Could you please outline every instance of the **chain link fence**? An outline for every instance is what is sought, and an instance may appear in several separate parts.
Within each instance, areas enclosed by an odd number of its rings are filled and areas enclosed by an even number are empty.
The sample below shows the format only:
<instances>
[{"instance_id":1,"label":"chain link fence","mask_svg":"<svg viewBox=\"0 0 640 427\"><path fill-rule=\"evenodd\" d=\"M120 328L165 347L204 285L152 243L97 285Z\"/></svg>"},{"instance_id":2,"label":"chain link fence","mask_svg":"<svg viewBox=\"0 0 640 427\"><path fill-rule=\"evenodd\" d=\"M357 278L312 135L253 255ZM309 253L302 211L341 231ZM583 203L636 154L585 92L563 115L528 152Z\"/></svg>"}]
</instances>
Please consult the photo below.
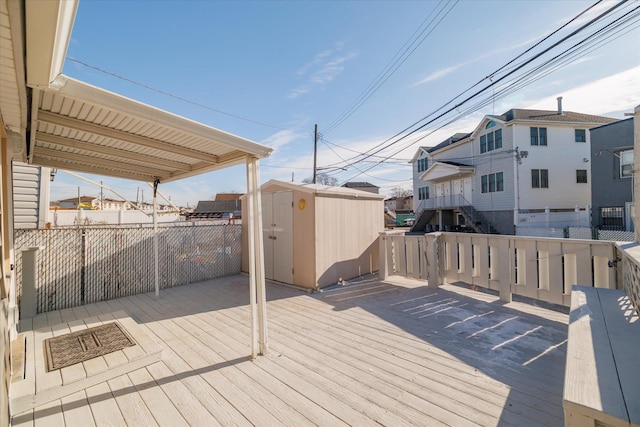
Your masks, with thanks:
<instances>
[{"instance_id":1,"label":"chain link fence","mask_svg":"<svg viewBox=\"0 0 640 427\"><path fill-rule=\"evenodd\" d=\"M578 239L595 240L625 241L632 242L635 238L634 232L618 230L601 230L597 228L581 227L550 228L515 227L517 236L532 237L548 237Z\"/></svg>"},{"instance_id":2,"label":"chain link fence","mask_svg":"<svg viewBox=\"0 0 640 427\"><path fill-rule=\"evenodd\" d=\"M155 289L154 262L154 232L152 227L101 227L91 228L36 230L15 230L17 299L19 304L22 294L22 248L39 247L37 254L38 274L36 279L37 311L41 313L136 294L150 292ZM159 287L163 289L206 280L238 274L241 270L241 225L184 224L158 227Z\"/></svg>"}]
</instances>

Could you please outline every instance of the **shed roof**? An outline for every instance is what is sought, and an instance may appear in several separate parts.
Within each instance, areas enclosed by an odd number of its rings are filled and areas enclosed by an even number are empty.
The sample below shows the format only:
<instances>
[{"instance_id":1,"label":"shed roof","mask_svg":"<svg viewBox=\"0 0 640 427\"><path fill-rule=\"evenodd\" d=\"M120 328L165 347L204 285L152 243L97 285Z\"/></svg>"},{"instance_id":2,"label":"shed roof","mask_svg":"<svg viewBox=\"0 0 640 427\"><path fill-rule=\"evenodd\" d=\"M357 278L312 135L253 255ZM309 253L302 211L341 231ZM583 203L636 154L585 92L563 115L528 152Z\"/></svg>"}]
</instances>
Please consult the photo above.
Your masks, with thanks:
<instances>
[{"instance_id":1,"label":"shed roof","mask_svg":"<svg viewBox=\"0 0 640 427\"><path fill-rule=\"evenodd\" d=\"M291 190L295 190L319 196L330 197L334 196L337 197L357 199L384 200L385 196L365 191L344 187L330 186L318 184L302 184L276 180L270 180L261 186L263 192L274 186L281 187Z\"/></svg>"},{"instance_id":2,"label":"shed roof","mask_svg":"<svg viewBox=\"0 0 640 427\"><path fill-rule=\"evenodd\" d=\"M379 187L375 185L368 182L347 182L342 185L342 187L353 188L361 188L365 187L370 188L379 188Z\"/></svg>"}]
</instances>

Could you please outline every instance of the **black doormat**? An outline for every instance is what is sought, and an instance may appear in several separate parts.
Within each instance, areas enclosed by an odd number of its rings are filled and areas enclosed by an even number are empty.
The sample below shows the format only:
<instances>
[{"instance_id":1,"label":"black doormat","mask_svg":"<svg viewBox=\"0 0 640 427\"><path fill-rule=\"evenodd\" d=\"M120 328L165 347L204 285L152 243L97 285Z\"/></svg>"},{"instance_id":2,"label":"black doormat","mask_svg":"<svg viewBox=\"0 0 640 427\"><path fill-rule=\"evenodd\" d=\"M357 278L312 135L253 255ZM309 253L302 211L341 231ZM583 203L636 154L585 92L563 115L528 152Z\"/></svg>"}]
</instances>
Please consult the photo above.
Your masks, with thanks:
<instances>
[{"instance_id":1,"label":"black doormat","mask_svg":"<svg viewBox=\"0 0 640 427\"><path fill-rule=\"evenodd\" d=\"M110 323L44 340L46 358L47 356L47 372L55 370L78 363L122 349L136 344L133 339L118 322Z\"/></svg>"}]
</instances>

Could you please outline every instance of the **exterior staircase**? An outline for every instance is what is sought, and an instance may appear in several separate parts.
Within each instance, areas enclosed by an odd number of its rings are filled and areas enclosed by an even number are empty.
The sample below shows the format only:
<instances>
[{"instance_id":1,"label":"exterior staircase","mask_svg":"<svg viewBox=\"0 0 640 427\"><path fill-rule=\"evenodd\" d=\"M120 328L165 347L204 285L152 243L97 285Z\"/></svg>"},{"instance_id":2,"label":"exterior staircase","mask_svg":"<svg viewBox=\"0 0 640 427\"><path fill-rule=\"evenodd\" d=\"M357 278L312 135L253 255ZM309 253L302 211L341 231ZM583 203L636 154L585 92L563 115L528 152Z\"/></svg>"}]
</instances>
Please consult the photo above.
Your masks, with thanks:
<instances>
[{"instance_id":1,"label":"exterior staircase","mask_svg":"<svg viewBox=\"0 0 640 427\"><path fill-rule=\"evenodd\" d=\"M432 209L425 209L420 212L416 219L413 226L411 227L410 232L425 232L427 224L429 223L435 214L436 211Z\"/></svg>"},{"instance_id":2,"label":"exterior staircase","mask_svg":"<svg viewBox=\"0 0 640 427\"><path fill-rule=\"evenodd\" d=\"M463 206L459 206L460 212L465 218L467 225L470 225L477 233L486 234L496 234L497 230L492 225L484 216L471 205L470 204Z\"/></svg>"},{"instance_id":3,"label":"exterior staircase","mask_svg":"<svg viewBox=\"0 0 640 427\"><path fill-rule=\"evenodd\" d=\"M411 227L410 232L426 232L427 226L434 216L438 209L454 209L459 210L464 217L468 227L472 228L475 232L483 234L497 234L497 229L487 220L485 216L475 209L467 200L460 196L450 196L438 201L438 208L432 208L426 207L417 214L415 224Z\"/></svg>"}]
</instances>

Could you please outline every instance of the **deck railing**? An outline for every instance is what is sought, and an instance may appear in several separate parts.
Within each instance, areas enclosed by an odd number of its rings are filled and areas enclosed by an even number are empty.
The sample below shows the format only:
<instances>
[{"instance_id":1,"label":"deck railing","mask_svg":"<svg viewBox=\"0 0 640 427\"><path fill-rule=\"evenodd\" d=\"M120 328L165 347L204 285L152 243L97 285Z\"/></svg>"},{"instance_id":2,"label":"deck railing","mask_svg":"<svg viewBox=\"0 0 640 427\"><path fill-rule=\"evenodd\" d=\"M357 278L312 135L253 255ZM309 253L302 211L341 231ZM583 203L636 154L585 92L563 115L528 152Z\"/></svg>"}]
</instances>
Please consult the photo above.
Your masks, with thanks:
<instances>
[{"instance_id":1,"label":"deck railing","mask_svg":"<svg viewBox=\"0 0 640 427\"><path fill-rule=\"evenodd\" d=\"M430 233L423 235L405 235L401 232L382 232L380 240L380 277L384 279L390 275L398 275L427 280L430 287L436 287L444 283L462 282L471 285L498 291L502 300L510 301L515 294L566 306L570 305L571 286L576 284L606 288L622 288L622 278L617 272L622 270L615 260L622 257L619 250L613 242L601 241L525 237L460 233ZM636 283L635 290L640 276L640 264L626 260L626 255L621 263L626 267L625 281Z\"/></svg>"}]
</instances>

